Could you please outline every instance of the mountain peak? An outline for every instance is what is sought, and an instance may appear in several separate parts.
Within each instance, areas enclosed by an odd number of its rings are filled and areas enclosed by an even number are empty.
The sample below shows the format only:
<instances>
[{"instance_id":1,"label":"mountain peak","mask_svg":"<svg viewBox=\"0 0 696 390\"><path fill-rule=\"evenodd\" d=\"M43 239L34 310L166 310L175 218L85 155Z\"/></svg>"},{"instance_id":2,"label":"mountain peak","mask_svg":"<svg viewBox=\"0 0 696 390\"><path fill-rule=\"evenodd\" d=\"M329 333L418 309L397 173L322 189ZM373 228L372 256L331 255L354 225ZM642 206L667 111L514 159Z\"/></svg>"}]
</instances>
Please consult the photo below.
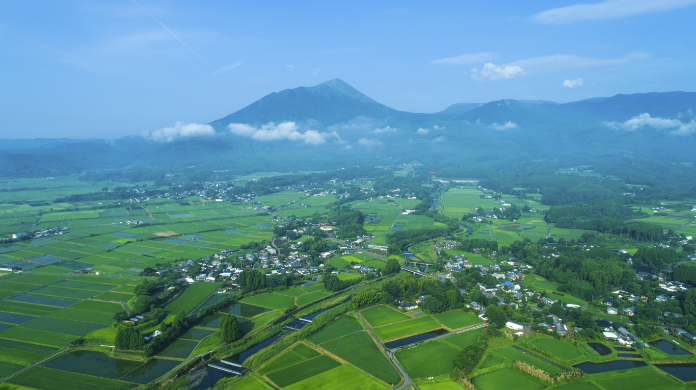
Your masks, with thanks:
<instances>
[{"instance_id":1,"label":"mountain peak","mask_svg":"<svg viewBox=\"0 0 696 390\"><path fill-rule=\"evenodd\" d=\"M338 78L327 81L315 86L305 88L310 92L316 94L324 94L329 90L333 92L359 100L361 102L377 103L376 101L360 92L344 81Z\"/></svg>"}]
</instances>

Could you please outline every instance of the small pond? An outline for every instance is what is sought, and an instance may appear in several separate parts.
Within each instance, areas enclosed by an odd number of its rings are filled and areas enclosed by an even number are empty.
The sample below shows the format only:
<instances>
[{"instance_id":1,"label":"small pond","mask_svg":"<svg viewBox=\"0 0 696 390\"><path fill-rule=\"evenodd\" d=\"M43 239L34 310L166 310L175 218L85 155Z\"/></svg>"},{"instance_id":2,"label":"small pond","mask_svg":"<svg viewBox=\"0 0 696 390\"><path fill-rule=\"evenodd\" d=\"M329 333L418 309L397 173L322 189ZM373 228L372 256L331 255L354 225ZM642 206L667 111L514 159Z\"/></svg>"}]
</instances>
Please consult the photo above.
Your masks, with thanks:
<instances>
[{"instance_id":1,"label":"small pond","mask_svg":"<svg viewBox=\"0 0 696 390\"><path fill-rule=\"evenodd\" d=\"M171 370L181 363L180 361L159 359L153 359L125 375L121 377L121 380L142 384L146 384L158 378Z\"/></svg>"},{"instance_id":2,"label":"small pond","mask_svg":"<svg viewBox=\"0 0 696 390\"><path fill-rule=\"evenodd\" d=\"M397 348L417 342L426 340L445 334L450 333L444 329L438 329L436 330L404 338L389 342L384 344L386 348L390 349Z\"/></svg>"},{"instance_id":3,"label":"small pond","mask_svg":"<svg viewBox=\"0 0 696 390\"><path fill-rule=\"evenodd\" d=\"M696 381L696 364L692 363L688 364L656 364L655 366L664 371L668 373L685 382Z\"/></svg>"},{"instance_id":4,"label":"small pond","mask_svg":"<svg viewBox=\"0 0 696 390\"><path fill-rule=\"evenodd\" d=\"M662 339L648 343L652 346L665 353L669 355L675 356L680 355L690 355L692 354L688 351L666 340Z\"/></svg>"},{"instance_id":5,"label":"small pond","mask_svg":"<svg viewBox=\"0 0 696 390\"><path fill-rule=\"evenodd\" d=\"M636 351L632 348L624 347L615 347L613 348L617 351L622 351L633 352Z\"/></svg>"},{"instance_id":6,"label":"small pond","mask_svg":"<svg viewBox=\"0 0 696 390\"><path fill-rule=\"evenodd\" d=\"M612 371L623 370L641 367L648 365L643 361L623 360L616 360L613 361L602 363L585 362L572 367L579 369L587 374L594 374Z\"/></svg>"},{"instance_id":7,"label":"small pond","mask_svg":"<svg viewBox=\"0 0 696 390\"><path fill-rule=\"evenodd\" d=\"M265 312L272 311L272 309L262 307L239 302L230 305L227 309L220 310L231 314L242 317L249 318Z\"/></svg>"},{"instance_id":8,"label":"small pond","mask_svg":"<svg viewBox=\"0 0 696 390\"><path fill-rule=\"evenodd\" d=\"M394 225L392 228L392 230L404 230L406 226L407 225Z\"/></svg>"},{"instance_id":9,"label":"small pond","mask_svg":"<svg viewBox=\"0 0 696 390\"><path fill-rule=\"evenodd\" d=\"M608 355L612 353L612 350L608 347L603 344L599 343L588 343L589 346L597 352L600 356L604 356Z\"/></svg>"}]
</instances>

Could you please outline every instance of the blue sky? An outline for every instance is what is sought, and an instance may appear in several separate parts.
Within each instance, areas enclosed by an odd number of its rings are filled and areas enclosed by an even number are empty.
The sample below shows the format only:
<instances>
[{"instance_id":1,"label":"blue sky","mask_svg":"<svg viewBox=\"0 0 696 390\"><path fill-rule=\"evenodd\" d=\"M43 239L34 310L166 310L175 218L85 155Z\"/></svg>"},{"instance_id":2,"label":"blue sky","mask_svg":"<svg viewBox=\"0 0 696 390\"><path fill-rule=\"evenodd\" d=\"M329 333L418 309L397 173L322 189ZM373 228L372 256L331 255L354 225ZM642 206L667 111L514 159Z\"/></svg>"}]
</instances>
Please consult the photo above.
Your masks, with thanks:
<instances>
[{"instance_id":1,"label":"blue sky","mask_svg":"<svg viewBox=\"0 0 696 390\"><path fill-rule=\"evenodd\" d=\"M206 123L233 112L274 91L316 84L339 77L365 94L393 108L413 112L437 112L456 102L489 102L505 98L565 102L629 92L696 91L693 20L696 15L696 0L615 0L587 3L571 1L422 2L394 1L311 2L215 1L198 2L146 0L76 1L3 0L0 4L0 120L0 138L114 138L154 131L177 123Z\"/></svg>"}]
</instances>

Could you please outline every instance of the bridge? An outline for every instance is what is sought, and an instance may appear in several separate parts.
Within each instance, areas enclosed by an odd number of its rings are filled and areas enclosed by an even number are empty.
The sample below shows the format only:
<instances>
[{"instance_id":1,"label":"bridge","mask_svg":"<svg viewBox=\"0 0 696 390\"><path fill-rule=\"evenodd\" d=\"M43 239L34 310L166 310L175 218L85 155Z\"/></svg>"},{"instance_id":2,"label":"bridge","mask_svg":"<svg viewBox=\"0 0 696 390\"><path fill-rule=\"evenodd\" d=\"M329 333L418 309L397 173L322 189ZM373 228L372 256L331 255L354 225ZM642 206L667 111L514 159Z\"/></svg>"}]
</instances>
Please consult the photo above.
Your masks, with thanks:
<instances>
[{"instance_id":1,"label":"bridge","mask_svg":"<svg viewBox=\"0 0 696 390\"><path fill-rule=\"evenodd\" d=\"M406 271L418 276L432 276L419 270L408 267L402 265L401 268L404 271Z\"/></svg>"}]
</instances>

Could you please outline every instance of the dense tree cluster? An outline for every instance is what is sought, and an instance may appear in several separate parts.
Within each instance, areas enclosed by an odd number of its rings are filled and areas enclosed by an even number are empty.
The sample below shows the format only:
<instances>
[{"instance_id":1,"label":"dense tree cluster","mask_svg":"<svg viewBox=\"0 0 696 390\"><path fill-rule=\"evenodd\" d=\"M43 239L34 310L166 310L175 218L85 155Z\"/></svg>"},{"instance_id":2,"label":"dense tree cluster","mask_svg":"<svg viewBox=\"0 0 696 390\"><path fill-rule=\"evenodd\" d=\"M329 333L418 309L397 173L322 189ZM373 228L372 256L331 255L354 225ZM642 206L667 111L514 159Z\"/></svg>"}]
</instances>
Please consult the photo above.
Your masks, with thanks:
<instances>
[{"instance_id":1,"label":"dense tree cluster","mask_svg":"<svg viewBox=\"0 0 696 390\"><path fill-rule=\"evenodd\" d=\"M122 350L143 350L145 343L144 337L136 330L131 327L125 326L119 326L117 330L115 341L115 348Z\"/></svg>"},{"instance_id":2,"label":"dense tree cluster","mask_svg":"<svg viewBox=\"0 0 696 390\"><path fill-rule=\"evenodd\" d=\"M336 274L329 273L323 276L322 282L324 286L327 290L332 292L336 292L340 291L360 282L362 279L360 278L348 280L340 280Z\"/></svg>"},{"instance_id":3,"label":"dense tree cluster","mask_svg":"<svg viewBox=\"0 0 696 390\"><path fill-rule=\"evenodd\" d=\"M665 267L666 265L678 262L684 260L688 260L687 256L680 256L674 249L657 247L640 247L633 257L633 265L644 265L654 267L661 269Z\"/></svg>"},{"instance_id":4,"label":"dense tree cluster","mask_svg":"<svg viewBox=\"0 0 696 390\"><path fill-rule=\"evenodd\" d=\"M358 210L354 210L347 207L337 207L326 217L327 221L338 226L337 232L340 238L354 238L365 234L365 230L363 226L365 219L364 214Z\"/></svg>"},{"instance_id":5,"label":"dense tree cluster","mask_svg":"<svg viewBox=\"0 0 696 390\"><path fill-rule=\"evenodd\" d=\"M396 231L392 231L386 235L386 241L389 246L388 255L397 254L401 254L412 244L428 240L434 238L446 235L449 231L444 228L434 228L432 229L420 229Z\"/></svg>"},{"instance_id":6,"label":"dense tree cluster","mask_svg":"<svg viewBox=\"0 0 696 390\"><path fill-rule=\"evenodd\" d=\"M241 332L237 318L233 315L228 316L223 314L219 321L219 328L222 334L222 341L228 343L233 342L241 338Z\"/></svg>"},{"instance_id":7,"label":"dense tree cluster","mask_svg":"<svg viewBox=\"0 0 696 390\"><path fill-rule=\"evenodd\" d=\"M696 267L688 264L679 264L674 267L673 272L673 279L678 281L690 283L691 285L696 286Z\"/></svg>"},{"instance_id":8,"label":"dense tree cluster","mask_svg":"<svg viewBox=\"0 0 696 390\"><path fill-rule=\"evenodd\" d=\"M536 269L536 273L548 279L560 283L559 290L587 300L593 296L598 297L617 287L636 282L635 273L632 268L622 261L611 251L603 249L592 249L594 250L563 253L560 257L543 260Z\"/></svg>"}]
</instances>

